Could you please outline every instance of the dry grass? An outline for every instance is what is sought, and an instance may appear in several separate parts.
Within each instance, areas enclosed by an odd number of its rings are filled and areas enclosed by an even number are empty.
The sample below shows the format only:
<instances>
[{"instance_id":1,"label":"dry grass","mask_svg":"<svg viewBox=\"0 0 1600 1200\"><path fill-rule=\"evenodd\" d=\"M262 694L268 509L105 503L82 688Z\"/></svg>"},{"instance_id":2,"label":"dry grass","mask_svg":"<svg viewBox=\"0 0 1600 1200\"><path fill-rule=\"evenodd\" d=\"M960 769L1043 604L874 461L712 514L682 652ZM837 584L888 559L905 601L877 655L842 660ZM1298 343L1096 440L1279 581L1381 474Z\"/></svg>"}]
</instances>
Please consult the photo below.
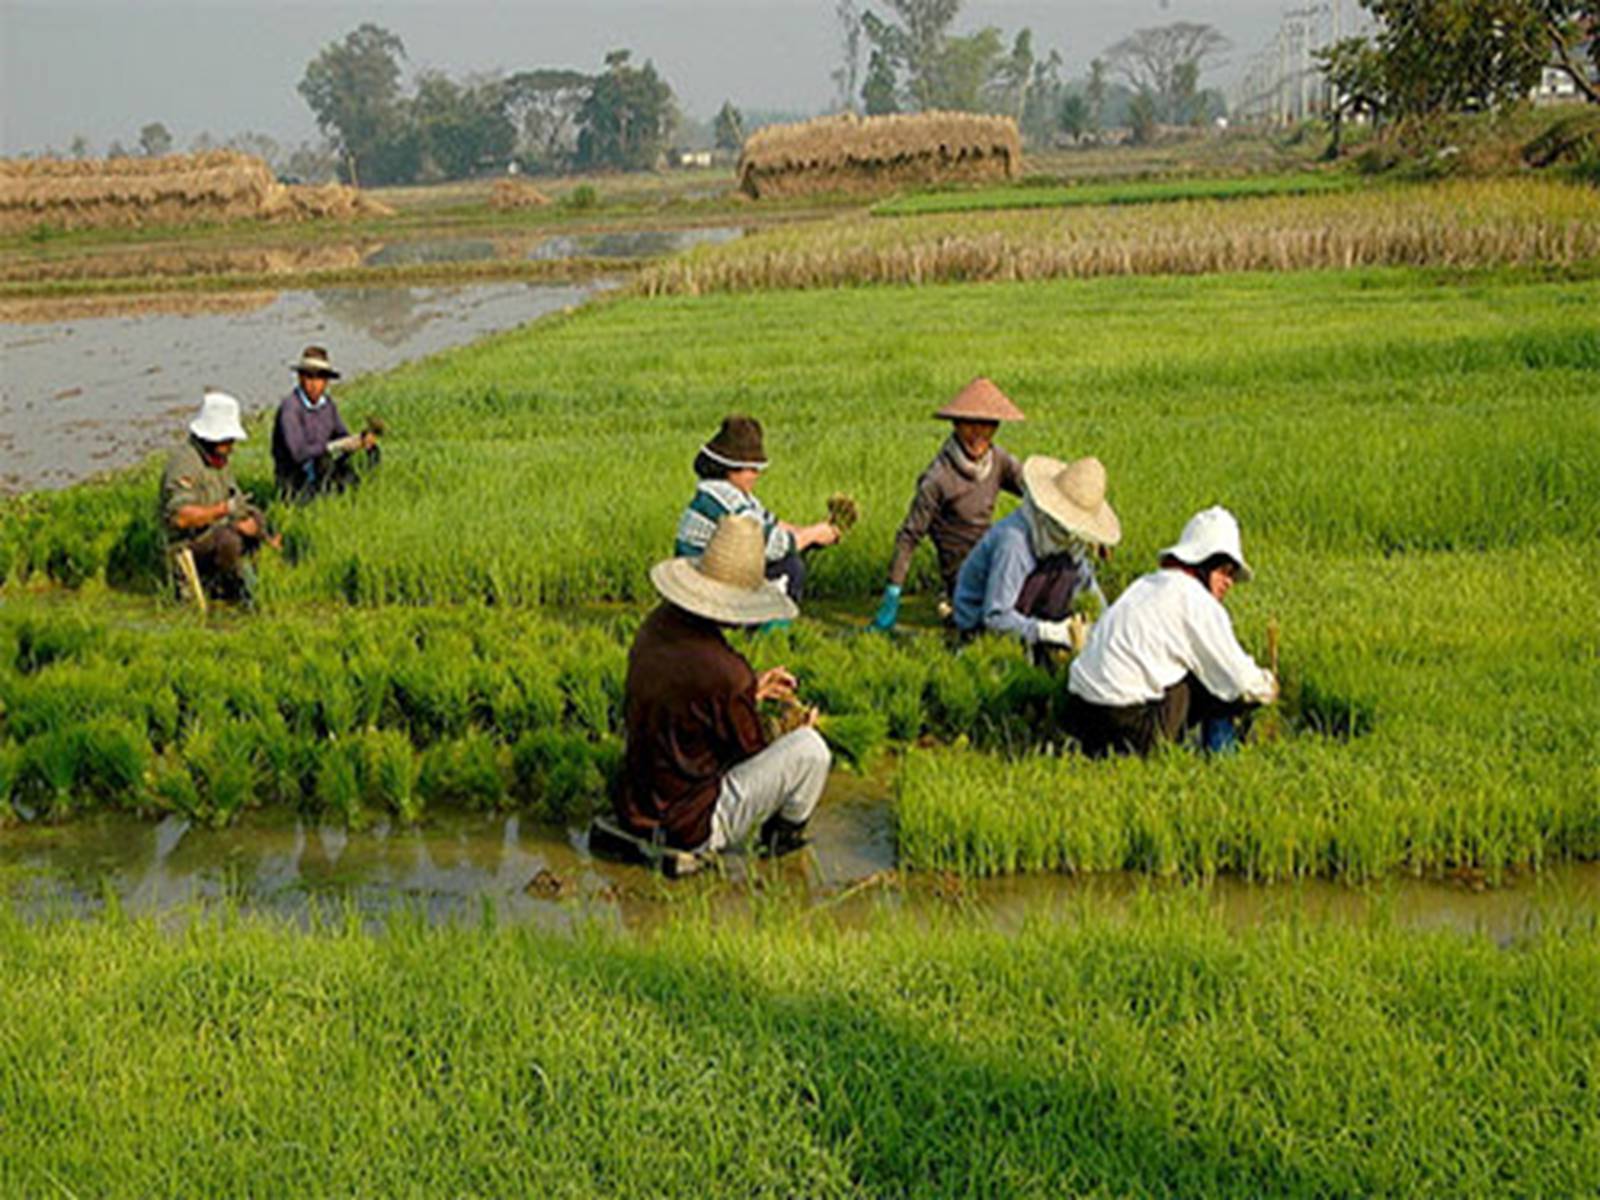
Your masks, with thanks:
<instances>
[{"instance_id":1,"label":"dry grass","mask_svg":"<svg viewBox=\"0 0 1600 1200\"><path fill-rule=\"evenodd\" d=\"M965 113L930 112L921 114L860 118L848 113L790 125L769 126L756 131L746 142L738 168L740 188L755 199L823 193L879 192L916 184L1005 181L1021 176L1021 139L1011 118Z\"/></svg>"},{"instance_id":2,"label":"dry grass","mask_svg":"<svg viewBox=\"0 0 1600 1200\"><path fill-rule=\"evenodd\" d=\"M0 233L12 233L44 226L62 229L171 225L253 219L270 220L339 219L391 215L391 211L356 190L335 184L291 187L279 183L262 159L230 151L213 151L192 155L174 155L150 159L0 160Z\"/></svg>"},{"instance_id":3,"label":"dry grass","mask_svg":"<svg viewBox=\"0 0 1600 1200\"><path fill-rule=\"evenodd\" d=\"M518 210L546 206L551 203L550 199L535 186L525 181L512 179L499 179L492 185L487 206L496 211Z\"/></svg>"},{"instance_id":4,"label":"dry grass","mask_svg":"<svg viewBox=\"0 0 1600 1200\"><path fill-rule=\"evenodd\" d=\"M635 287L647 294L697 294L706 292L962 281L1007 281L1071 277L1403 266L1451 267L1568 266L1600 259L1600 195L1591 189L1537 180L1447 182L1428 186L1387 187L1344 194L1184 202L1161 206L971 213L886 219L854 216L818 225L770 230L725 246L702 248L646 270Z\"/></svg>"}]
</instances>

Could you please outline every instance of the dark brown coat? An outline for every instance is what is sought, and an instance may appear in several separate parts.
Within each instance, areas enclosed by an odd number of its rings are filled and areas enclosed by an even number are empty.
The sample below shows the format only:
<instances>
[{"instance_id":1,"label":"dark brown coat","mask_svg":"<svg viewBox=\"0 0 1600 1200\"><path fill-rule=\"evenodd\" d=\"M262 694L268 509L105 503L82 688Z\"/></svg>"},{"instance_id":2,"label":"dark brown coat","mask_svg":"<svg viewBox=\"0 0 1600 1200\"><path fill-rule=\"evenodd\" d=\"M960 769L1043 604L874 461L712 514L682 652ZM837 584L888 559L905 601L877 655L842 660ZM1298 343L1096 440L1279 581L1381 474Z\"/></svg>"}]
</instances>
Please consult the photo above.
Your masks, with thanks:
<instances>
[{"instance_id":1,"label":"dark brown coat","mask_svg":"<svg viewBox=\"0 0 1600 1200\"><path fill-rule=\"evenodd\" d=\"M904 584L914 552L924 536L932 536L947 594L951 592L963 561L991 525L998 494L1002 489L1020 496L1023 490L1021 464L1012 454L995 444L990 450L988 470L980 477L953 434L918 480L916 496L898 533L887 582L899 586Z\"/></svg>"}]
</instances>

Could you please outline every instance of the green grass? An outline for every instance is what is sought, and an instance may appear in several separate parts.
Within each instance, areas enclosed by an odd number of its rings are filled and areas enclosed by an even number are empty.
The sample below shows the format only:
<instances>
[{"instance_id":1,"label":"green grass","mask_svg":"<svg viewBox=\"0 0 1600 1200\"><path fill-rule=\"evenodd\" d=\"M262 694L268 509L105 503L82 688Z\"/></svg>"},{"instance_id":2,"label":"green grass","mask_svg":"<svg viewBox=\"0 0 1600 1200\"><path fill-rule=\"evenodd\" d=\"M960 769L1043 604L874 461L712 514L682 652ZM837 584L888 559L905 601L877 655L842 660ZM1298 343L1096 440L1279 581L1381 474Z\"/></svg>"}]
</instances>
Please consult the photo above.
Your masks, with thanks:
<instances>
[{"instance_id":1,"label":"green grass","mask_svg":"<svg viewBox=\"0 0 1600 1200\"><path fill-rule=\"evenodd\" d=\"M1295 195L1343 191L1361 185L1357 176L1301 173L1288 175L1106 182L1059 186L1028 185L928 192L896 197L873 206L872 215L882 217L1019 209L1156 204L1188 200L1226 200L1249 197Z\"/></svg>"},{"instance_id":2,"label":"green grass","mask_svg":"<svg viewBox=\"0 0 1600 1200\"><path fill-rule=\"evenodd\" d=\"M425 928L418 920L366 935L356 922L304 932L214 913L174 924L119 919L28 924L0 914L7 1019L0 1029L0 1190L9 1195L489 1195L622 1196L1089 1195L1573 1195L1600 1178L1600 1107L1593 1085L1600 956L1592 925L1555 926L1504 947L1456 932L1403 933L1379 921L1340 929L1306 918L1229 931L1199 901L1146 902L1123 914L1093 902L1007 937L963 921L878 918L856 933L775 913L752 924L688 920L633 938L591 931L566 939L519 927Z\"/></svg>"}]
</instances>

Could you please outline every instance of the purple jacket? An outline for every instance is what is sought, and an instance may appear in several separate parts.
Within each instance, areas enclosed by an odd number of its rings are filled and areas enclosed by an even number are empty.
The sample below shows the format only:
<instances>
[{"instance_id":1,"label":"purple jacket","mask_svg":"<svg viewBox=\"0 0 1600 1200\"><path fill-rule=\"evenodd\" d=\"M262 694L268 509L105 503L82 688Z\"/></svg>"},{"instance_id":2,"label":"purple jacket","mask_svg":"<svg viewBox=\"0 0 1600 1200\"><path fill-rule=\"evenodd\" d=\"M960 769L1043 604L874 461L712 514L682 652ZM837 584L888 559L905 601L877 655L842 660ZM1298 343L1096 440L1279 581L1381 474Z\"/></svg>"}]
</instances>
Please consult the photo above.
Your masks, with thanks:
<instances>
[{"instance_id":1,"label":"purple jacket","mask_svg":"<svg viewBox=\"0 0 1600 1200\"><path fill-rule=\"evenodd\" d=\"M308 482L307 467L326 453L329 442L347 436L349 432L341 418L333 398L326 392L317 407L309 407L298 387L281 401L273 430L272 447L276 478L280 486L298 486Z\"/></svg>"}]
</instances>

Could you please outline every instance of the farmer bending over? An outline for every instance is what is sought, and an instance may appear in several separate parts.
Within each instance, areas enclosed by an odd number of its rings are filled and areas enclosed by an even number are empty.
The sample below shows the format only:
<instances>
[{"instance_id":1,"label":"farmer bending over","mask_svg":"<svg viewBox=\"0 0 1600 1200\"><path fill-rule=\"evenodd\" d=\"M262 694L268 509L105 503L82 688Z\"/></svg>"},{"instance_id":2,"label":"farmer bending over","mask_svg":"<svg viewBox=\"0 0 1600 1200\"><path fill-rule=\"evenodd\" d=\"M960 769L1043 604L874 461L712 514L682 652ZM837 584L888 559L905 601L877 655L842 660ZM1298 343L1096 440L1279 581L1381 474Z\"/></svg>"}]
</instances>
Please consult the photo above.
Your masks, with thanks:
<instances>
[{"instance_id":1,"label":"farmer bending over","mask_svg":"<svg viewBox=\"0 0 1600 1200\"><path fill-rule=\"evenodd\" d=\"M1220 505L1198 513L1185 525L1179 542L1161 553L1160 569L1133 582L1096 624L1070 670L1067 727L1091 758L1112 752L1148 755L1158 740L1179 741L1188 728L1200 725L1206 748L1219 751L1236 745L1235 720L1253 706L1276 701L1279 686L1272 672L1257 665L1238 643L1222 601L1235 582L1249 580L1253 573L1243 557L1237 520Z\"/></svg>"},{"instance_id":2,"label":"farmer bending over","mask_svg":"<svg viewBox=\"0 0 1600 1200\"><path fill-rule=\"evenodd\" d=\"M731 516L720 520L702 554L657 563L650 578L665 600L644 621L631 648L625 686L625 761L615 807L617 818L628 833L699 853L742 844L754 830L769 853L781 854L805 844L803 829L823 792L831 756L810 715L804 725L768 743L756 710L760 700L792 698L796 680L779 666L759 674L724 639L723 628L794 617L797 606L763 575L761 524L751 516Z\"/></svg>"},{"instance_id":3,"label":"farmer bending over","mask_svg":"<svg viewBox=\"0 0 1600 1200\"><path fill-rule=\"evenodd\" d=\"M1067 463L1044 456L1032 456L1023 463L1024 502L1017 510L990 528L968 556L958 574L953 600L955 628L966 634L989 631L1014 635L1030 646L1080 646L1087 622L1073 611L1074 602L1085 594L1104 604L1092 561L1095 551L1117 544L1121 535L1119 520L1106 499L1106 472L1098 458L1086 457Z\"/></svg>"},{"instance_id":4,"label":"farmer bending over","mask_svg":"<svg viewBox=\"0 0 1600 1200\"><path fill-rule=\"evenodd\" d=\"M378 429L370 426L360 434L351 434L343 421L333 397L326 391L328 382L341 376L332 366L325 348L308 345L292 368L298 380L296 388L280 402L271 441L277 487L284 498L306 500L323 493L341 491L360 482L352 455L364 450L368 465L376 465L380 454L377 443Z\"/></svg>"},{"instance_id":5,"label":"farmer bending over","mask_svg":"<svg viewBox=\"0 0 1600 1200\"><path fill-rule=\"evenodd\" d=\"M814 547L836 544L840 531L827 521L801 527L778 519L753 496L754 485L768 463L763 446L763 432L759 421L749 416L730 415L724 419L715 437L700 448L692 467L700 481L679 522L673 554L681 558L701 555L722 518L729 515L748 515L759 521L764 537L764 575L772 580L797 604L802 598L807 570L802 554Z\"/></svg>"},{"instance_id":6,"label":"farmer bending over","mask_svg":"<svg viewBox=\"0 0 1600 1200\"><path fill-rule=\"evenodd\" d=\"M1000 422L1025 420L1023 413L987 378L977 377L933 416L953 422L952 434L919 478L908 514L898 532L883 598L870 627L885 632L896 624L902 589L916 548L924 537L931 537L936 550L947 601L953 593L962 562L991 526L995 503L1001 489L1020 496L1024 493L1020 461L993 441Z\"/></svg>"},{"instance_id":7,"label":"farmer bending over","mask_svg":"<svg viewBox=\"0 0 1600 1200\"><path fill-rule=\"evenodd\" d=\"M239 402L226 392L206 391L198 415L188 424L189 438L169 454L161 484L161 519L169 552L186 547L191 553L203 587L217 597L234 601L248 596L250 577L245 560L265 541L276 548L282 544L276 535L268 536L263 516L248 501L234 480L229 462L235 443L248 437L239 420Z\"/></svg>"}]
</instances>

